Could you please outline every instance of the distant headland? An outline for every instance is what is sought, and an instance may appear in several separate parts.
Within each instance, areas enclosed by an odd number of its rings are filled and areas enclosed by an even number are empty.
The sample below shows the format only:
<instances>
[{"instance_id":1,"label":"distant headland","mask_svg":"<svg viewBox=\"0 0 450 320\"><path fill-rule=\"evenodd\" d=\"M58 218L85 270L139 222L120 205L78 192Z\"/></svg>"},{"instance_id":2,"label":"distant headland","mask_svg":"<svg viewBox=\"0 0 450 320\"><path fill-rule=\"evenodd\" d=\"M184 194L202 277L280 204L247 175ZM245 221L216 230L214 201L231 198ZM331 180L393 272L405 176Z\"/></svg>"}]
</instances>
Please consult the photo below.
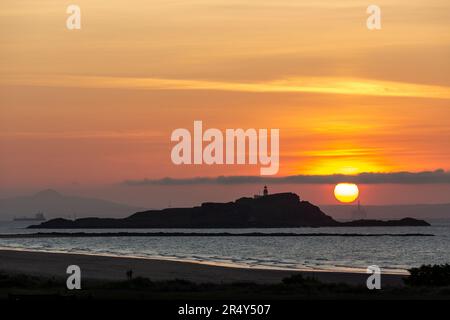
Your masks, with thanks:
<instances>
[{"instance_id":1,"label":"distant headland","mask_svg":"<svg viewBox=\"0 0 450 320\"><path fill-rule=\"evenodd\" d=\"M231 202L223 203L217 203L207 202L193 208L168 208L160 210L150 210L136 213L128 217L120 219L106 218L83 218L75 220L71 220L60 218L50 220L37 225L30 226L29 228L55 229L130 228L282 228L305 227L336 227L343 226L347 227L370 226L429 226L430 224L423 220L408 218L387 221L375 220L357 220L349 222L338 222L326 214L318 207L307 201L302 201L296 193L281 193L269 195L266 188L262 196L244 197Z\"/></svg>"}]
</instances>

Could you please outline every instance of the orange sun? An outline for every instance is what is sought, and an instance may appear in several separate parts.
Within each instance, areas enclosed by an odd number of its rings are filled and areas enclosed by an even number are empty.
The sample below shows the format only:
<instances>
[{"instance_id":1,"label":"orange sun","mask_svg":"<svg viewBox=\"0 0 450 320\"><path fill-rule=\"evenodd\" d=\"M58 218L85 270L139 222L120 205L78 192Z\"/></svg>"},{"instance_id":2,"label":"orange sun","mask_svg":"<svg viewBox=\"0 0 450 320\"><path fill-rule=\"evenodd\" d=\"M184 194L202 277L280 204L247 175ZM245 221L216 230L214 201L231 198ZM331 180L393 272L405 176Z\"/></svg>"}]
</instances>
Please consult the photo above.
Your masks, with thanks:
<instances>
[{"instance_id":1,"label":"orange sun","mask_svg":"<svg viewBox=\"0 0 450 320\"><path fill-rule=\"evenodd\" d=\"M354 201L358 198L359 194L359 190L356 184L350 183L340 183L335 186L334 191L335 198L339 201L345 203L349 203Z\"/></svg>"}]
</instances>

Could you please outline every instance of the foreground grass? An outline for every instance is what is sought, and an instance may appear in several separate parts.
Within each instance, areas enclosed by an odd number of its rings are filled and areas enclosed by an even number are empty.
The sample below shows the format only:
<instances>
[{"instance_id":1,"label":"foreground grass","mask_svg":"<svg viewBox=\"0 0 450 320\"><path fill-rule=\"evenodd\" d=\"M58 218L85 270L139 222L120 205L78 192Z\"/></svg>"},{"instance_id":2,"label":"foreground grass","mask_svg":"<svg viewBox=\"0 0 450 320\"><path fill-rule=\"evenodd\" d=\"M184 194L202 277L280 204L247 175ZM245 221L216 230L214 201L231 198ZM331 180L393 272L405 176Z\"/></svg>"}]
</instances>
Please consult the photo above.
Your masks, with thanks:
<instances>
[{"instance_id":1,"label":"foreground grass","mask_svg":"<svg viewBox=\"0 0 450 320\"><path fill-rule=\"evenodd\" d=\"M18 274L0 273L0 299L44 299L109 300L113 299L128 300L174 299L187 300L231 300L252 299L265 300L314 299L450 299L450 286L408 286L401 288L386 288L370 291L366 287L341 284L328 284L322 283L312 278L305 278L300 275L290 277L277 284L234 283L226 284L203 283L199 284L183 280L161 281L152 281L146 278L138 278L121 281L83 281L81 290L70 291L66 289L65 279L49 278Z\"/></svg>"}]
</instances>

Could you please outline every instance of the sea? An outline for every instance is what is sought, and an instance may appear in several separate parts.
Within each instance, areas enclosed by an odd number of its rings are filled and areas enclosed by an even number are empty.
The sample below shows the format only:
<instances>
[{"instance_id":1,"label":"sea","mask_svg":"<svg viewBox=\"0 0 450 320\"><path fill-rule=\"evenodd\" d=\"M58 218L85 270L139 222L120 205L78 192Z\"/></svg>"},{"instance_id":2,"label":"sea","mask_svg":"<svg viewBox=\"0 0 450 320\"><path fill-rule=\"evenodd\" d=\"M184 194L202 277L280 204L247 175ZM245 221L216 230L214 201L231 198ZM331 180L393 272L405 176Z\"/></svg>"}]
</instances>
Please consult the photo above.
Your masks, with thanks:
<instances>
[{"instance_id":1,"label":"sea","mask_svg":"<svg viewBox=\"0 0 450 320\"><path fill-rule=\"evenodd\" d=\"M147 233L164 232L211 233L211 236L152 236L138 237L134 236L108 237L97 236L89 237L8 238L0 238L0 249L69 253L170 260L232 267L289 270L360 272L365 273L368 266L377 265L386 273L399 274L407 274L408 269L425 264L441 264L450 263L450 219L431 221L431 227L342 227L255 229L87 229L63 230L27 229L29 222L9 221L0 222L0 235L23 234L42 232L74 232L97 233L128 232ZM236 236L216 237L214 233L241 233L262 232L265 236ZM269 235L275 233L297 233L303 236L297 237ZM433 236L417 236L419 233Z\"/></svg>"}]
</instances>

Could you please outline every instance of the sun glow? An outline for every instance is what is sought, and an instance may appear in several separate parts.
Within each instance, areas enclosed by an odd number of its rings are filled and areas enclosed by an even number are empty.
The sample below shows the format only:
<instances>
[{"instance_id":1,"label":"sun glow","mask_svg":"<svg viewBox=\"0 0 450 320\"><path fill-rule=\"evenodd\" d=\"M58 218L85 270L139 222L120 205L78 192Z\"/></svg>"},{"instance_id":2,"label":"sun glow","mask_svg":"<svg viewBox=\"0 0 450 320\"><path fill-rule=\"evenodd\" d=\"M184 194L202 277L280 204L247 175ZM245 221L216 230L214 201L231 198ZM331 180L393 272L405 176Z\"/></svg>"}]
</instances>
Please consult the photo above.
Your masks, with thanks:
<instances>
[{"instance_id":1,"label":"sun glow","mask_svg":"<svg viewBox=\"0 0 450 320\"><path fill-rule=\"evenodd\" d=\"M340 183L335 186L334 190L334 194L337 200L344 203L349 203L354 201L358 198L359 194L359 190L356 184L350 183Z\"/></svg>"}]
</instances>

